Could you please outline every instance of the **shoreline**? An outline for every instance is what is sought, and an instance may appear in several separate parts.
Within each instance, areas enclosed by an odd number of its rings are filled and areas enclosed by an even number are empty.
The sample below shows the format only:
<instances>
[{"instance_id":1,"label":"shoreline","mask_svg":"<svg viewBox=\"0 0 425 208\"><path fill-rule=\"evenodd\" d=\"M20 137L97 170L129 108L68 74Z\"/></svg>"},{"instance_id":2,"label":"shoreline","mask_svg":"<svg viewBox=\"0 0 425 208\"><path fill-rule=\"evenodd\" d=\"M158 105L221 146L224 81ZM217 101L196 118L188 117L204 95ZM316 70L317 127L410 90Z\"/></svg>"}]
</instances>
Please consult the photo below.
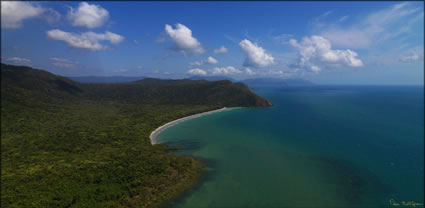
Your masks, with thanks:
<instances>
[{"instance_id":1,"label":"shoreline","mask_svg":"<svg viewBox=\"0 0 425 208\"><path fill-rule=\"evenodd\" d=\"M199 117L210 114L234 109L238 108L240 107L224 107L222 108L210 111L203 112L177 119L167 123L155 129L150 135L151 144L154 145L154 144L158 144L157 140L157 136L163 131L168 128L174 125L187 120Z\"/></svg>"}]
</instances>

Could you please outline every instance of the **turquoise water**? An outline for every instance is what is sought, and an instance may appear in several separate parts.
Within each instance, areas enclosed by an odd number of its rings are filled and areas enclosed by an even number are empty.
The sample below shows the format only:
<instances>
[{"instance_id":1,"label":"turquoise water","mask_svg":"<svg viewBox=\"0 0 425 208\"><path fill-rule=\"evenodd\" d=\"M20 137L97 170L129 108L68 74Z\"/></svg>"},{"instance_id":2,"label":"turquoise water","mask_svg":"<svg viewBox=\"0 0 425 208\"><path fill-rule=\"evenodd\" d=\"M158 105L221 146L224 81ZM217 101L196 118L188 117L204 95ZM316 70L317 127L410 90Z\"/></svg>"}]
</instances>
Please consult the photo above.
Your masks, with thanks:
<instances>
[{"instance_id":1,"label":"turquoise water","mask_svg":"<svg viewBox=\"0 0 425 208\"><path fill-rule=\"evenodd\" d=\"M198 186L170 204L171 207L354 207L391 207L390 200L398 202L405 201L424 203L424 95L423 87L329 86L298 88L262 88L254 89L257 93L270 100L275 106L267 108L244 108L212 114L186 121L169 128L159 135L159 141L186 147L180 154L188 154L204 160L207 166L207 172Z\"/></svg>"}]
</instances>

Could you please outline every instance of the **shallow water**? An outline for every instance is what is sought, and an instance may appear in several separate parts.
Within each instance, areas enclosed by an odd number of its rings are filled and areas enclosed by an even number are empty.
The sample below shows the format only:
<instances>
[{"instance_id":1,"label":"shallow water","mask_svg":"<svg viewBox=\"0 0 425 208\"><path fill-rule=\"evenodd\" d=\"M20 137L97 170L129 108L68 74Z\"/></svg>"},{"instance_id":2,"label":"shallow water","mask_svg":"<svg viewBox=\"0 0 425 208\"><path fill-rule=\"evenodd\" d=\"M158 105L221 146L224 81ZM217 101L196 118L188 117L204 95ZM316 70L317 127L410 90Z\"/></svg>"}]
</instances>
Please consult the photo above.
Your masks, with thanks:
<instances>
[{"instance_id":1,"label":"shallow water","mask_svg":"<svg viewBox=\"0 0 425 208\"><path fill-rule=\"evenodd\" d=\"M392 198L396 202L407 201L424 203L424 100L422 87L388 87L321 86L298 88L259 88L254 90L272 102L275 106L267 108L249 108L237 109L204 116L180 123L163 131L158 137L159 141L187 148L177 153L192 155L205 161L207 165L207 172L199 185L170 204L171 207L392 207L389 202Z\"/></svg>"}]
</instances>

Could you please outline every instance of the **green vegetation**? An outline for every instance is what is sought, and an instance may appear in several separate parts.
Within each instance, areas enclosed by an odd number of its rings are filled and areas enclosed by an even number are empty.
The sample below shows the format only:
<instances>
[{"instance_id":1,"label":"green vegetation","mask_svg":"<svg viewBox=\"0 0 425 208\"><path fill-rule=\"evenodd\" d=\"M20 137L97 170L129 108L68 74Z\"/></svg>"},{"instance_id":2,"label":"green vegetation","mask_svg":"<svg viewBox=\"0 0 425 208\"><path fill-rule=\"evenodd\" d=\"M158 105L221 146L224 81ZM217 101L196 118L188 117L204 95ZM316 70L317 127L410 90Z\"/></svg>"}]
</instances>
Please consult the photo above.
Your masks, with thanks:
<instances>
[{"instance_id":1,"label":"green vegetation","mask_svg":"<svg viewBox=\"0 0 425 208\"><path fill-rule=\"evenodd\" d=\"M210 82L206 81L146 79L138 82L115 84L83 84L40 70L1 64L1 207L159 207L193 185L202 173L203 165L199 160L186 156L169 154L170 148L163 144L151 145L149 135L157 127L172 120L189 115L226 106L268 106L269 102L253 93L245 85L224 81Z\"/></svg>"}]
</instances>

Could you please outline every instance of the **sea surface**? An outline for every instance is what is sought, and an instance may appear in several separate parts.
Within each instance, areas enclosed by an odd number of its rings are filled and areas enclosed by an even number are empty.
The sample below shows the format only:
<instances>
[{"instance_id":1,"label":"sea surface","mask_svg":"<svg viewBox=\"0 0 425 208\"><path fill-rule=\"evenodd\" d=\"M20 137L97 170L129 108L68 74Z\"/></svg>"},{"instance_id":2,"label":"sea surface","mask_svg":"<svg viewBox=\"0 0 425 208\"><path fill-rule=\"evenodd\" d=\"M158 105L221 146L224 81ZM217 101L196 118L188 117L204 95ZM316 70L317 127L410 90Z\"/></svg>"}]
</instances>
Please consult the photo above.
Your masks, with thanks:
<instances>
[{"instance_id":1,"label":"sea surface","mask_svg":"<svg viewBox=\"0 0 425 208\"><path fill-rule=\"evenodd\" d=\"M208 115L182 122L167 129L158 136L159 142L165 142L172 146L184 146L185 150L174 153L191 155L205 161L207 171L199 184L179 198L170 203L170 207L188 207L192 208L213 207L337 207L395 207L393 203L411 202L424 204L424 86L315 86L309 87L253 88L255 92L271 101L274 106L265 108L241 108Z\"/></svg>"}]
</instances>

